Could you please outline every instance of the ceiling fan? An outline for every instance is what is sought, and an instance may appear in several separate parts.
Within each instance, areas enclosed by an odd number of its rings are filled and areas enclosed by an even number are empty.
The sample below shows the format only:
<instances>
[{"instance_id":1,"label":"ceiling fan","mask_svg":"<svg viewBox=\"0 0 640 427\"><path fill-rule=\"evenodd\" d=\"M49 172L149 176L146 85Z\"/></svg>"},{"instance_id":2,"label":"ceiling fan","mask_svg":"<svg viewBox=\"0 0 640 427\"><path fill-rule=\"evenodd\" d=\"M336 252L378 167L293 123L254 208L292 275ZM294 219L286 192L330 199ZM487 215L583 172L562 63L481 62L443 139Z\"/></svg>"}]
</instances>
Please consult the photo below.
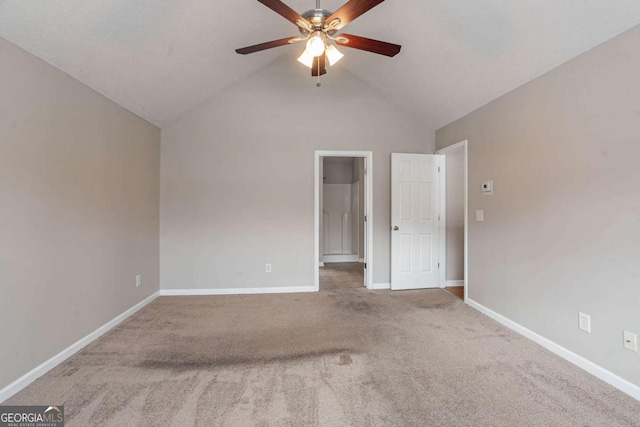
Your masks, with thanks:
<instances>
[{"instance_id":1,"label":"ceiling fan","mask_svg":"<svg viewBox=\"0 0 640 427\"><path fill-rule=\"evenodd\" d=\"M297 26L302 36L298 37L288 37L238 49L235 52L244 55L261 51L272 48L306 41L306 49L297 60L310 68L313 76L318 76L326 74L326 61L331 66L338 62L344 56L331 42L343 46L392 57L400 52L402 46L394 44L344 33L337 35L340 30L352 21L384 1L385 0L350 0L333 13L320 8L320 0L316 0L316 8L306 11L301 15L279 0L257 0Z\"/></svg>"}]
</instances>

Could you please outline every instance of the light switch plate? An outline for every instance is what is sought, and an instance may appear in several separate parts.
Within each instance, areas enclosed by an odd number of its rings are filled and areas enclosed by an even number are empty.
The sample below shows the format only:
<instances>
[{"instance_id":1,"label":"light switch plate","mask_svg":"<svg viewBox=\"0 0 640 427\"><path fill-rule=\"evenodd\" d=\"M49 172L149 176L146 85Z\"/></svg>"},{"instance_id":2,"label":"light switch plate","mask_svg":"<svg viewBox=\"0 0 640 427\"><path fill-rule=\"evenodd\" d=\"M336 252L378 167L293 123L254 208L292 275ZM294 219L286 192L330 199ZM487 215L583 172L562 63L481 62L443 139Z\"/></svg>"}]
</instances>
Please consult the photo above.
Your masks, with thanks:
<instances>
[{"instance_id":1,"label":"light switch plate","mask_svg":"<svg viewBox=\"0 0 640 427\"><path fill-rule=\"evenodd\" d=\"M489 180L490 181L484 181L482 184L482 190L483 194L488 196L493 195L493 181Z\"/></svg>"},{"instance_id":2,"label":"light switch plate","mask_svg":"<svg viewBox=\"0 0 640 427\"><path fill-rule=\"evenodd\" d=\"M623 340L624 338L624 347L629 350L634 352L638 352L637 336L636 334L629 331L624 331Z\"/></svg>"},{"instance_id":3,"label":"light switch plate","mask_svg":"<svg viewBox=\"0 0 640 427\"><path fill-rule=\"evenodd\" d=\"M484 221L484 211L482 210L476 210L476 221L480 222Z\"/></svg>"}]
</instances>

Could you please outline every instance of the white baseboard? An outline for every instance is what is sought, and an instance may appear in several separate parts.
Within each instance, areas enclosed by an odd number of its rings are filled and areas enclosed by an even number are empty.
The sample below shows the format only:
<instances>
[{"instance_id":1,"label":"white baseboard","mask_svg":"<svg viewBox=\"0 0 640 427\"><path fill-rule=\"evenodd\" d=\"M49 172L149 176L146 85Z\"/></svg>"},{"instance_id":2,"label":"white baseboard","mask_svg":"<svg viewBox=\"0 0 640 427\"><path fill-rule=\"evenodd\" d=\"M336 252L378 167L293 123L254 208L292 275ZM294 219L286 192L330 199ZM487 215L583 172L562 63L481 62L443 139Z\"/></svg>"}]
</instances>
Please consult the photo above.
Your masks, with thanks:
<instances>
[{"instance_id":1,"label":"white baseboard","mask_svg":"<svg viewBox=\"0 0 640 427\"><path fill-rule=\"evenodd\" d=\"M155 293L135 305L99 328L82 338L56 355L49 359L0 390L0 403L5 401L23 389L37 379L48 372L83 348L103 335L151 302L159 296L159 291Z\"/></svg>"},{"instance_id":2,"label":"white baseboard","mask_svg":"<svg viewBox=\"0 0 640 427\"><path fill-rule=\"evenodd\" d=\"M390 283L373 283L369 288L369 289L374 290L386 290L391 288Z\"/></svg>"},{"instance_id":3,"label":"white baseboard","mask_svg":"<svg viewBox=\"0 0 640 427\"><path fill-rule=\"evenodd\" d=\"M464 280L449 280L445 281L445 287L463 287L464 285Z\"/></svg>"},{"instance_id":4,"label":"white baseboard","mask_svg":"<svg viewBox=\"0 0 640 427\"><path fill-rule=\"evenodd\" d=\"M632 383L579 355L540 335L517 323L468 298L466 300L468 305L516 332L542 346L557 355L579 367L614 387L634 398L640 401L640 386Z\"/></svg>"},{"instance_id":5,"label":"white baseboard","mask_svg":"<svg viewBox=\"0 0 640 427\"><path fill-rule=\"evenodd\" d=\"M320 267L324 267L325 263L324 265L324 262L319 262L318 265Z\"/></svg>"},{"instance_id":6,"label":"white baseboard","mask_svg":"<svg viewBox=\"0 0 640 427\"><path fill-rule=\"evenodd\" d=\"M315 286L299 286L297 287L275 287L253 288L233 288L211 289L160 289L160 296L181 296L214 295L231 295L254 294L294 293L316 292Z\"/></svg>"},{"instance_id":7,"label":"white baseboard","mask_svg":"<svg viewBox=\"0 0 640 427\"><path fill-rule=\"evenodd\" d=\"M323 261L325 264L327 263L331 263L354 262L358 262L359 258L357 254L355 255L324 255L323 257Z\"/></svg>"}]
</instances>

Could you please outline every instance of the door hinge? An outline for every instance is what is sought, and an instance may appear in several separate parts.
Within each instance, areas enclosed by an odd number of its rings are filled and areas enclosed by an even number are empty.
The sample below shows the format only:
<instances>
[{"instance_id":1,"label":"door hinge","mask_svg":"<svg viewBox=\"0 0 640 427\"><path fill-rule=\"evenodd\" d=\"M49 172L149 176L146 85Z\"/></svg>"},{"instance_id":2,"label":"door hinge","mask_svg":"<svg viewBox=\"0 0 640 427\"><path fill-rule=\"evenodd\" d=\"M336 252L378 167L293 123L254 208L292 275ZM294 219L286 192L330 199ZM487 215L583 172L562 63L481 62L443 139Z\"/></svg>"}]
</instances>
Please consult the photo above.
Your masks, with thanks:
<instances>
[{"instance_id":1,"label":"door hinge","mask_svg":"<svg viewBox=\"0 0 640 427\"><path fill-rule=\"evenodd\" d=\"M438 261L437 265L438 269L440 268L440 264Z\"/></svg>"},{"instance_id":2,"label":"door hinge","mask_svg":"<svg viewBox=\"0 0 640 427\"><path fill-rule=\"evenodd\" d=\"M440 167L438 165L438 172L440 172Z\"/></svg>"},{"instance_id":3,"label":"door hinge","mask_svg":"<svg viewBox=\"0 0 640 427\"><path fill-rule=\"evenodd\" d=\"M368 268L367 267L367 263L364 263L364 269Z\"/></svg>"},{"instance_id":4,"label":"door hinge","mask_svg":"<svg viewBox=\"0 0 640 427\"><path fill-rule=\"evenodd\" d=\"M365 214L364 219L365 223L367 221L367 217Z\"/></svg>"}]
</instances>

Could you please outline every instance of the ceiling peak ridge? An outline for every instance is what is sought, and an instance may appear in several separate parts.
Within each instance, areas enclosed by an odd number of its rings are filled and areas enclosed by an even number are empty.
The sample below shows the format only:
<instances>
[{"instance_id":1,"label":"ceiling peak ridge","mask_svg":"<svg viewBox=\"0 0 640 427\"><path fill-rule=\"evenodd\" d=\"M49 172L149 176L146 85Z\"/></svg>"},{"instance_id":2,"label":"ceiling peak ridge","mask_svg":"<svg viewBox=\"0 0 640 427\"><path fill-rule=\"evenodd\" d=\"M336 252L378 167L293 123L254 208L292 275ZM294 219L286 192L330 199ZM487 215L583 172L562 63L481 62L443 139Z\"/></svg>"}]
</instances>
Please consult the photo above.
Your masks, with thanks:
<instances>
[{"instance_id":1,"label":"ceiling peak ridge","mask_svg":"<svg viewBox=\"0 0 640 427\"><path fill-rule=\"evenodd\" d=\"M247 80L253 77L283 59L287 55L281 54L268 62L256 70L244 75L217 91L211 94L200 102L186 109L174 116L165 120L161 121L161 125L159 127L162 129L170 127L179 122L186 117L195 112L204 106L216 100L240 85Z\"/></svg>"},{"instance_id":2,"label":"ceiling peak ridge","mask_svg":"<svg viewBox=\"0 0 640 427\"><path fill-rule=\"evenodd\" d=\"M416 121L427 128L428 131L435 132L434 127L425 119L423 119L415 114L415 113L404 107L394 100L390 98L387 94L374 85L370 83L362 78L356 73L352 71L349 67L345 65L344 71L349 74L361 83L369 88L378 96L383 99L388 103Z\"/></svg>"},{"instance_id":3,"label":"ceiling peak ridge","mask_svg":"<svg viewBox=\"0 0 640 427\"><path fill-rule=\"evenodd\" d=\"M76 75L64 70L49 59L38 54L25 47L19 45L12 40L4 36L0 36L1 39L34 58L52 68L99 95L115 105L125 110L156 127L161 128L159 121L151 119L146 110L142 105L128 98L126 100L129 105L125 105L125 102L116 101L114 95L110 93L111 91L97 84L90 84L86 82L82 75Z\"/></svg>"}]
</instances>

